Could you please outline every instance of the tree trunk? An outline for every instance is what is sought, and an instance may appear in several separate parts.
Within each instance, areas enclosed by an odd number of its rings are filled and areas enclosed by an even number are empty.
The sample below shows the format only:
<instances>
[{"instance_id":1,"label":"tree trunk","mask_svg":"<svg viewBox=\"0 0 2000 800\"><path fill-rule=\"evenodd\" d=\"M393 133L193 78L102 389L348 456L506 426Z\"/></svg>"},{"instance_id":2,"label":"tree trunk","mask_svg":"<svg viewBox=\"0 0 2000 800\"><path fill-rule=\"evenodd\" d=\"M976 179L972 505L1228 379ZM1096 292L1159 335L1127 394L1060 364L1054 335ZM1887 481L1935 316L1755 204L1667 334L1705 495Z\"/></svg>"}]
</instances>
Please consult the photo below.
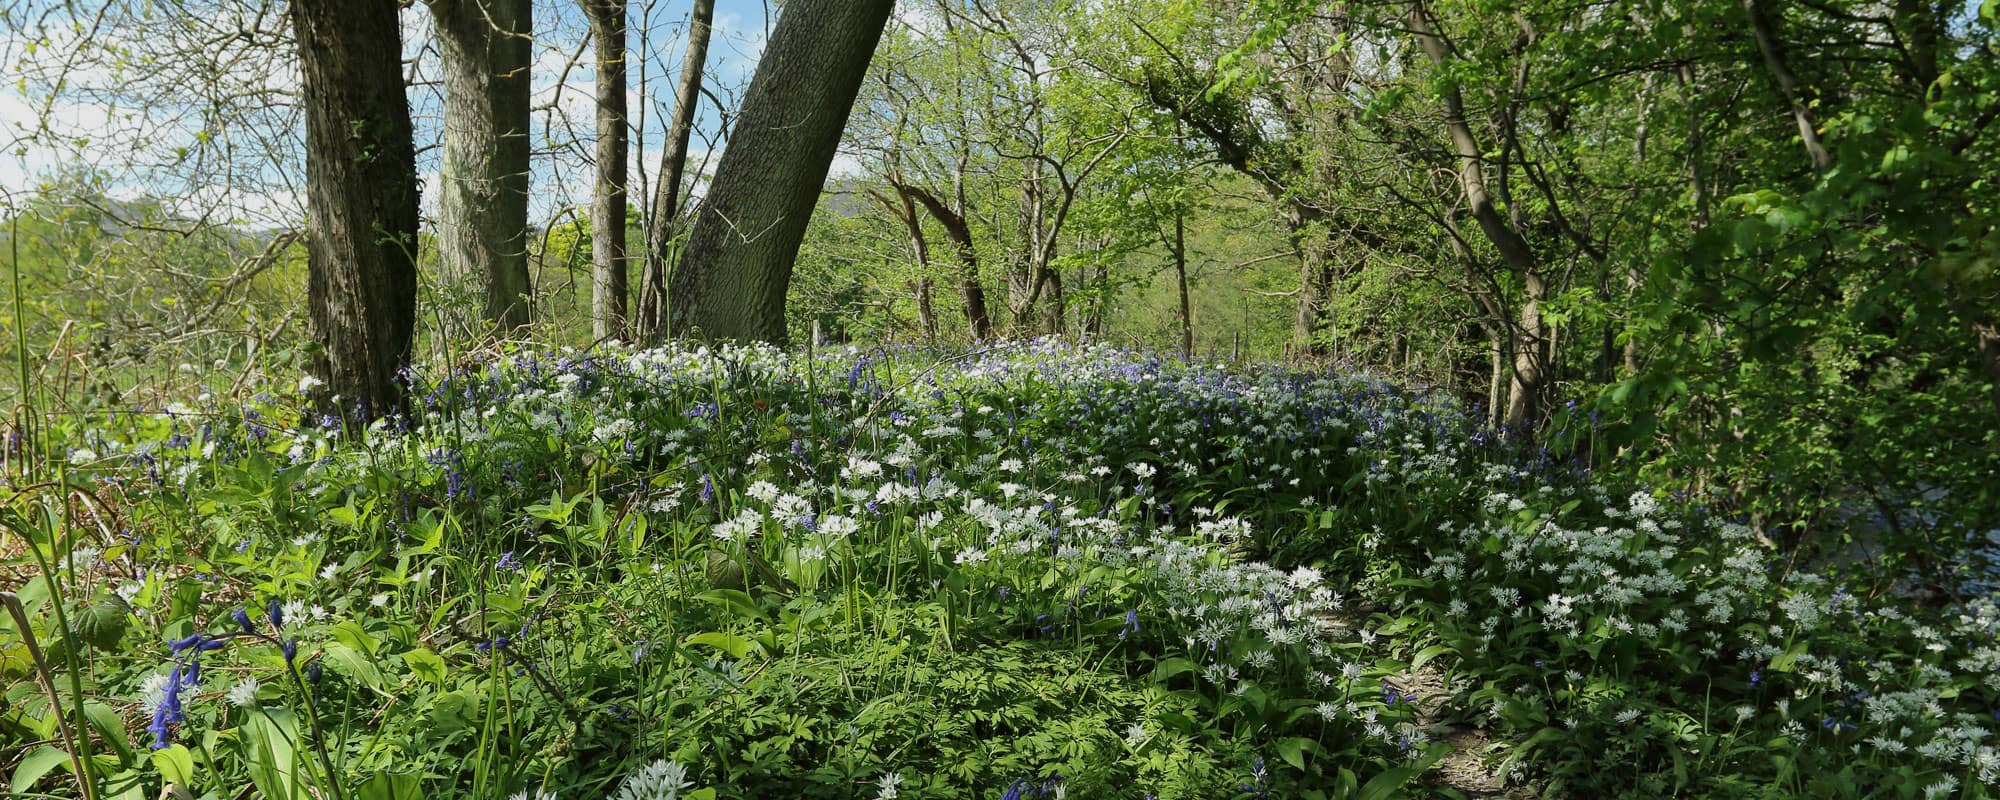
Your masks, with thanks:
<instances>
[{"instance_id":1,"label":"tree trunk","mask_svg":"<svg viewBox=\"0 0 2000 800\"><path fill-rule=\"evenodd\" d=\"M1283 217L1289 229L1290 239L1300 262L1300 284L1294 319L1293 352L1302 359L1325 355L1328 347L1316 335L1326 319L1330 285L1332 243L1325 212L1303 204L1295 204Z\"/></svg>"},{"instance_id":2,"label":"tree trunk","mask_svg":"<svg viewBox=\"0 0 2000 800\"><path fill-rule=\"evenodd\" d=\"M400 28L395 4L294 0L288 6L301 63L306 132L308 300L313 329L324 350L313 369L325 383L316 399L330 410L356 423L397 412L402 402L400 372L409 364L415 323L418 198L410 116L401 70Z\"/></svg>"},{"instance_id":3,"label":"tree trunk","mask_svg":"<svg viewBox=\"0 0 2000 800\"><path fill-rule=\"evenodd\" d=\"M1017 225L1021 244L1018 252L1011 261L1011 267L1007 276L1007 303L1013 329L1020 335L1033 335L1032 313L1041 289L1040 263L1035 252L1041 239L1041 230L1035 215L1041 204L1039 192L1039 161L1029 161L1026 166L1021 184L1021 198L1017 216Z\"/></svg>"},{"instance_id":4,"label":"tree trunk","mask_svg":"<svg viewBox=\"0 0 2000 800\"><path fill-rule=\"evenodd\" d=\"M1540 305L1549 292L1539 271L1539 261L1527 241L1496 206L1485 181L1483 154L1467 122L1462 94L1455 84L1447 84L1441 93L1444 106L1444 124L1458 163L1457 178L1468 209L1486 238L1498 251L1505 266L1524 281L1526 295L1521 304L1518 324L1513 331L1514 366L1504 423L1511 426L1531 426L1537 422L1548 376L1549 341L1543 329ZM1432 64L1440 69L1447 68L1448 54L1443 40L1434 32L1430 18L1420 3L1413 6L1408 17L1410 30Z\"/></svg>"},{"instance_id":5,"label":"tree trunk","mask_svg":"<svg viewBox=\"0 0 2000 800\"><path fill-rule=\"evenodd\" d=\"M1823 172L1831 167L1830 157L1819 137L1809 109L1809 104L1790 66L1786 53L1765 10L1757 0L1741 0L1742 6L1750 20L1753 38L1766 67L1788 105L1815 171Z\"/></svg>"},{"instance_id":6,"label":"tree trunk","mask_svg":"<svg viewBox=\"0 0 2000 800\"><path fill-rule=\"evenodd\" d=\"M1046 266L1039 269L1050 300L1048 320L1048 333L1059 336L1066 332L1067 299L1064 282L1059 270Z\"/></svg>"},{"instance_id":7,"label":"tree trunk","mask_svg":"<svg viewBox=\"0 0 2000 800\"><path fill-rule=\"evenodd\" d=\"M1996 415L1996 419L2000 419L2000 328L1989 322L1974 322L1969 324L1983 368L1992 387L1990 394Z\"/></svg>"},{"instance_id":8,"label":"tree trunk","mask_svg":"<svg viewBox=\"0 0 2000 800\"><path fill-rule=\"evenodd\" d=\"M1091 288L1084 312L1083 332L1093 339L1103 333L1110 297L1109 262L1101 253L1103 248L1099 246L1099 256L1093 259L1087 273L1087 286ZM1086 286L1085 274L1080 266L1079 283L1080 287Z\"/></svg>"},{"instance_id":9,"label":"tree trunk","mask_svg":"<svg viewBox=\"0 0 2000 800\"><path fill-rule=\"evenodd\" d=\"M1531 428L1539 423L1548 381L1552 339L1549 328L1543 320L1540 307L1547 295L1546 287L1538 277L1530 273L1527 277L1527 289L1520 308L1518 324L1513 329L1513 362L1507 407L1503 422L1510 426Z\"/></svg>"},{"instance_id":10,"label":"tree trunk","mask_svg":"<svg viewBox=\"0 0 2000 800\"><path fill-rule=\"evenodd\" d=\"M960 291L971 335L976 342L992 339L993 330L983 285L980 280L978 257L967 221L961 213L947 206L934 195L918 187L896 184L897 191L915 199L940 223L956 251L960 267Z\"/></svg>"},{"instance_id":11,"label":"tree trunk","mask_svg":"<svg viewBox=\"0 0 2000 800\"><path fill-rule=\"evenodd\" d=\"M1490 427L1498 427L1504 396L1503 377L1505 373L1503 341L1500 334L1501 325L1493 325L1489 330L1489 337L1491 342L1486 424Z\"/></svg>"},{"instance_id":12,"label":"tree trunk","mask_svg":"<svg viewBox=\"0 0 2000 800\"><path fill-rule=\"evenodd\" d=\"M918 279L914 284L918 309L919 323L927 342L935 343L938 335L938 325L934 309L933 295L934 285L932 279L926 276Z\"/></svg>"},{"instance_id":13,"label":"tree trunk","mask_svg":"<svg viewBox=\"0 0 2000 800\"><path fill-rule=\"evenodd\" d=\"M483 287L483 314L504 333L529 323L531 294L526 248L529 165L530 0L431 0L444 74L445 98L438 236L440 265L449 284L463 286L478 280Z\"/></svg>"},{"instance_id":14,"label":"tree trunk","mask_svg":"<svg viewBox=\"0 0 2000 800\"><path fill-rule=\"evenodd\" d=\"M595 179L592 206L593 337L599 341L626 336L628 284L626 255L627 169L626 29L627 11L625 0L583 0L582 4L592 32L596 59L595 97L596 109Z\"/></svg>"},{"instance_id":15,"label":"tree trunk","mask_svg":"<svg viewBox=\"0 0 2000 800\"><path fill-rule=\"evenodd\" d=\"M1301 242L1299 247L1300 271L1299 295L1295 310L1293 341L1295 352L1303 358L1323 354L1324 346L1318 339L1317 335L1324 298L1319 277L1323 270L1321 250L1307 242Z\"/></svg>"},{"instance_id":16,"label":"tree trunk","mask_svg":"<svg viewBox=\"0 0 2000 800\"><path fill-rule=\"evenodd\" d=\"M675 111L669 128L667 147L661 158L660 179L656 187L646 250L638 315L636 324L640 339L647 342L656 341L667 332L667 254L679 226L680 194L714 13L714 0L694 0L689 26L688 41L677 89Z\"/></svg>"},{"instance_id":17,"label":"tree trunk","mask_svg":"<svg viewBox=\"0 0 2000 800\"><path fill-rule=\"evenodd\" d=\"M1184 360L1192 360L1194 345L1194 328L1191 310L1185 239L1185 211L1177 202L1175 209L1172 249L1172 260L1176 276L1178 300L1178 320L1181 328L1180 351Z\"/></svg>"},{"instance_id":18,"label":"tree trunk","mask_svg":"<svg viewBox=\"0 0 2000 800\"><path fill-rule=\"evenodd\" d=\"M672 332L714 339L752 339L783 343L786 339L785 299L796 254L834 156L845 123L894 4L893 0L793 0L784 7L751 83L730 139L694 224L681 265L670 278Z\"/></svg>"},{"instance_id":19,"label":"tree trunk","mask_svg":"<svg viewBox=\"0 0 2000 800\"><path fill-rule=\"evenodd\" d=\"M894 202L871 189L868 193L892 213L905 227L917 273L916 277L910 284L917 303L919 326L928 342L935 343L938 332L933 300L934 285L930 275L930 258L928 244L914 199L908 191L898 191L898 200Z\"/></svg>"}]
</instances>

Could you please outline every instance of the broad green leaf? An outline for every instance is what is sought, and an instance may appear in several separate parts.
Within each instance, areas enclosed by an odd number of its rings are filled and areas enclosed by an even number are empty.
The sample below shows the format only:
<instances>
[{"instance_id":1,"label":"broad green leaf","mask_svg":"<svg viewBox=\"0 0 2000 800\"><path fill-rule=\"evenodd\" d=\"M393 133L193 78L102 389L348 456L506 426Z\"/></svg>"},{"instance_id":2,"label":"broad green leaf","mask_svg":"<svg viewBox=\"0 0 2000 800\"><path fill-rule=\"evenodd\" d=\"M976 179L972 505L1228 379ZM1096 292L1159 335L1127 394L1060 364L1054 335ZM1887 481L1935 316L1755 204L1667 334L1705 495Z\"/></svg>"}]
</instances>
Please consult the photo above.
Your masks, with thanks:
<instances>
[{"instance_id":1,"label":"broad green leaf","mask_svg":"<svg viewBox=\"0 0 2000 800\"><path fill-rule=\"evenodd\" d=\"M32 789L41 778L59 766L68 769L70 756L67 751L48 745L43 745L30 752L21 759L12 776L10 786L15 792L26 792Z\"/></svg>"},{"instance_id":2,"label":"broad green leaf","mask_svg":"<svg viewBox=\"0 0 2000 800\"><path fill-rule=\"evenodd\" d=\"M151 762L165 781L186 786L194 785L194 761L191 753L186 746L176 743L167 748L152 751L149 756Z\"/></svg>"},{"instance_id":3,"label":"broad green leaf","mask_svg":"<svg viewBox=\"0 0 2000 800\"><path fill-rule=\"evenodd\" d=\"M711 631L696 634L686 638L686 643L704 645L718 649L737 659L744 658L752 648L752 643L742 637L727 633Z\"/></svg>"}]
</instances>

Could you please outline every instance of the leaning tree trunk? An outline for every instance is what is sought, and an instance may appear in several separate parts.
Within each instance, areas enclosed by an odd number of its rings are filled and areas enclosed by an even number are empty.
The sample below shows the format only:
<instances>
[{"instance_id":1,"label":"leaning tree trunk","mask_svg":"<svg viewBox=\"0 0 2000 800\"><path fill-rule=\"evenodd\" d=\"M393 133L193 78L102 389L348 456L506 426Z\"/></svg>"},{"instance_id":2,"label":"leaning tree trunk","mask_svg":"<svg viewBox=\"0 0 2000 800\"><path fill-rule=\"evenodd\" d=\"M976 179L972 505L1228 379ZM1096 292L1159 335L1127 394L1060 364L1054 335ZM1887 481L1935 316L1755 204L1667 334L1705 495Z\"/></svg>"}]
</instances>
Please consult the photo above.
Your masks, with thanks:
<instances>
[{"instance_id":1,"label":"leaning tree trunk","mask_svg":"<svg viewBox=\"0 0 2000 800\"><path fill-rule=\"evenodd\" d=\"M626 331L628 284L626 255L627 167L626 35L627 11L625 0L583 0L582 4L591 29L596 59L595 99L596 113L595 177L592 206L592 306L593 336L600 341L624 337Z\"/></svg>"},{"instance_id":2,"label":"leaning tree trunk","mask_svg":"<svg viewBox=\"0 0 2000 800\"><path fill-rule=\"evenodd\" d=\"M667 149L663 154L648 234L636 327L642 341L654 341L667 332L667 251L678 229L680 191L699 93L714 12L714 0L695 0L690 17L688 42L676 95L676 105L668 133Z\"/></svg>"},{"instance_id":3,"label":"leaning tree trunk","mask_svg":"<svg viewBox=\"0 0 2000 800\"><path fill-rule=\"evenodd\" d=\"M429 0L437 28L445 88L443 146L438 234L439 261L448 283L461 286L477 282L483 287L483 315L505 333L530 321L530 286L526 241L529 178L530 0Z\"/></svg>"},{"instance_id":4,"label":"leaning tree trunk","mask_svg":"<svg viewBox=\"0 0 2000 800\"><path fill-rule=\"evenodd\" d=\"M893 0L793 0L784 7L751 83L733 131L688 240L683 260L670 279L673 333L717 339L751 339L782 343L786 340L785 298L797 252L860 85L894 4Z\"/></svg>"},{"instance_id":5,"label":"leaning tree trunk","mask_svg":"<svg viewBox=\"0 0 2000 800\"><path fill-rule=\"evenodd\" d=\"M966 217L947 205L935 195L921 188L899 184L893 184L899 193L917 200L943 228L955 251L960 266L959 287L970 333L974 341L985 341L993 338L993 328L984 287L981 281L977 251Z\"/></svg>"},{"instance_id":6,"label":"leaning tree trunk","mask_svg":"<svg viewBox=\"0 0 2000 800\"><path fill-rule=\"evenodd\" d=\"M1458 181L1467 207L1486 239L1494 245L1506 267L1524 281L1525 291L1518 324L1513 332L1514 366L1504 423L1510 426L1530 428L1539 423L1542 402L1548 386L1552 353L1539 306L1549 295L1538 258L1525 238L1497 207L1485 181L1483 154L1467 120L1462 93L1456 84L1447 84L1441 93L1444 109L1444 125L1456 156ZM1444 39L1435 31L1429 14L1420 3L1413 5L1407 17L1410 30L1434 68L1447 69L1452 58Z\"/></svg>"},{"instance_id":7,"label":"leaning tree trunk","mask_svg":"<svg viewBox=\"0 0 2000 800\"><path fill-rule=\"evenodd\" d=\"M340 398L335 412L356 423L387 415L401 408L400 372L409 364L415 320L418 199L411 123L401 70L398 7L389 3L350 3L333 0L292 0L289 12L300 56L306 129L308 301L313 329L324 351L313 369L325 383L317 399L328 405Z\"/></svg>"}]
</instances>

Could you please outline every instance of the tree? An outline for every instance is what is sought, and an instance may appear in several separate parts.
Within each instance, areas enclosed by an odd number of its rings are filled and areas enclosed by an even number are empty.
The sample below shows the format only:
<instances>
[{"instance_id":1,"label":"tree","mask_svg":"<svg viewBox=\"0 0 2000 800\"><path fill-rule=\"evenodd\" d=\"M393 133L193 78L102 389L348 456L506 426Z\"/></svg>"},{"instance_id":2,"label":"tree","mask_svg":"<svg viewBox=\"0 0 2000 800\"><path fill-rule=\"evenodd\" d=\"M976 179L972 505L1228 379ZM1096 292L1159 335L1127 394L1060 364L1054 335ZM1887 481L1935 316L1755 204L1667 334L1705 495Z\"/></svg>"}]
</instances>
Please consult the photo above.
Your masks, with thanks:
<instances>
[{"instance_id":1,"label":"tree","mask_svg":"<svg viewBox=\"0 0 2000 800\"><path fill-rule=\"evenodd\" d=\"M681 188L700 90L714 12L714 0L694 0L689 22L688 41L677 88L674 113L668 131L666 151L662 155L647 240L638 314L636 325L640 339L650 341L667 332L667 257L669 248L679 228Z\"/></svg>"},{"instance_id":2,"label":"tree","mask_svg":"<svg viewBox=\"0 0 2000 800\"><path fill-rule=\"evenodd\" d=\"M529 171L531 0L428 0L436 25L444 75L445 101L438 235L439 261L448 280L460 286L476 282L483 288L483 315L504 332L529 323L531 293L526 248Z\"/></svg>"},{"instance_id":3,"label":"tree","mask_svg":"<svg viewBox=\"0 0 2000 800\"><path fill-rule=\"evenodd\" d=\"M306 135L308 300L313 328L324 351L315 368L324 383L319 396L324 403L338 397L337 412L356 422L389 414L401 406L399 374L409 364L415 320L418 204L411 122L402 80L397 6L390 3L352 4L335 0L295 0L288 5L302 68Z\"/></svg>"},{"instance_id":4,"label":"tree","mask_svg":"<svg viewBox=\"0 0 2000 800\"><path fill-rule=\"evenodd\" d=\"M626 261L627 157L626 45L627 11L625 0L581 0L595 44L596 145L592 211L592 305L593 337L602 340L625 336L627 320L628 274Z\"/></svg>"},{"instance_id":5,"label":"tree","mask_svg":"<svg viewBox=\"0 0 2000 800\"><path fill-rule=\"evenodd\" d=\"M690 234L681 264L671 277L671 330L677 335L784 342L787 338L784 305L794 259L867 68L895 0L796 0L784 7L750 86L739 117Z\"/></svg>"},{"instance_id":6,"label":"tree","mask_svg":"<svg viewBox=\"0 0 2000 800\"><path fill-rule=\"evenodd\" d=\"M1542 307L1549 297L1549 284L1538 256L1513 221L1506 217L1488 188L1484 155L1468 122L1462 92L1456 84L1444 83L1438 91L1444 110L1442 123L1450 141L1457 166L1455 173L1466 207L1487 241L1497 250L1503 264L1525 285L1517 322L1512 326L1514 358L1507 404L1502 420L1511 427L1534 426L1541 421L1541 408L1551 376L1552 336L1543 323ZM1448 69L1456 59L1434 27L1429 13L1420 2L1411 4L1407 26L1429 61L1440 70Z\"/></svg>"}]
</instances>

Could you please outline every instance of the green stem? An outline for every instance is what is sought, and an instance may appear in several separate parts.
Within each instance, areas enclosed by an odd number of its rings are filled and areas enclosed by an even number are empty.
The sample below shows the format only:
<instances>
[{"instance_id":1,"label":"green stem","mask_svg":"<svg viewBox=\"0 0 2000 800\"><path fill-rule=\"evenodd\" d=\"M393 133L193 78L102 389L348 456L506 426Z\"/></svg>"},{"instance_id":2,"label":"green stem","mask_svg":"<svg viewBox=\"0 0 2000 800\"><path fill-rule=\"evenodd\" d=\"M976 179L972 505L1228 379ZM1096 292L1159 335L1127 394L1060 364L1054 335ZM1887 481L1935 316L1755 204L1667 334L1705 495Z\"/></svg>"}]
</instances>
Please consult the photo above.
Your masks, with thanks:
<instances>
[{"instance_id":1,"label":"green stem","mask_svg":"<svg viewBox=\"0 0 2000 800\"><path fill-rule=\"evenodd\" d=\"M30 551L36 561L43 580L50 594L49 603L64 645L64 661L72 695L74 720L72 725L76 746L74 757L80 769L79 776L86 800L93 800L96 796L96 782L80 667L77 658L77 647L63 608L62 593L54 575L53 553L45 555L34 537L28 535L25 525L1 518L0 523L13 530L28 542ZM53 515L44 510L49 524L47 529L52 550L59 537L60 527L53 524ZM16 618L25 638L32 636L26 625L25 615Z\"/></svg>"}]
</instances>

